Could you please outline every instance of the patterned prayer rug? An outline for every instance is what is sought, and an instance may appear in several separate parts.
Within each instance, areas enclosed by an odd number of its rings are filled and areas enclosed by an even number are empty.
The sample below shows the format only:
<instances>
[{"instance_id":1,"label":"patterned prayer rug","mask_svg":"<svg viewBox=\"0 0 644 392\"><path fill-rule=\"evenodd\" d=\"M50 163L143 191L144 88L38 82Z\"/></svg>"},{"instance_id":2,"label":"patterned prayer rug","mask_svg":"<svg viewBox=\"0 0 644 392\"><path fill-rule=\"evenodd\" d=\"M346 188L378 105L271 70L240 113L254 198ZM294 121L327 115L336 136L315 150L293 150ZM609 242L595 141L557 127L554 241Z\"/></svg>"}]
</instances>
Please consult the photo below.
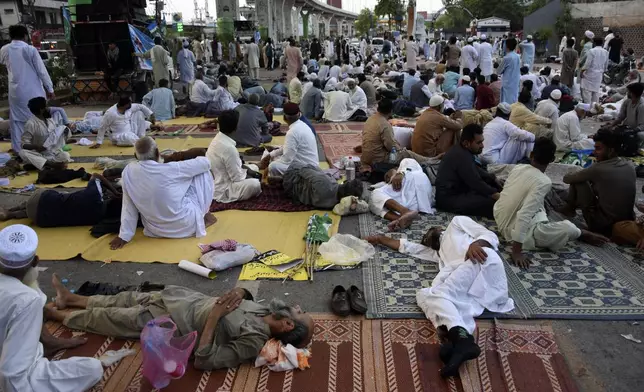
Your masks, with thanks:
<instances>
[{"instance_id":1,"label":"patterned prayer rug","mask_svg":"<svg viewBox=\"0 0 644 392\"><path fill-rule=\"evenodd\" d=\"M213 201L210 208L210 212L215 212L227 210L234 210L269 211L274 211L293 212L314 210L315 208L301 204L295 204L284 192L283 188L270 187L262 183L262 193L257 197L249 200L229 203L220 203Z\"/></svg>"},{"instance_id":2,"label":"patterned prayer rug","mask_svg":"<svg viewBox=\"0 0 644 392\"><path fill-rule=\"evenodd\" d=\"M640 265L641 256L631 249L608 244L603 247L595 247L579 242L571 242L557 253L547 251L525 252L532 264L526 271L508 264L512 244L502 241L500 247L500 256L504 259L510 297L515 301L515 310L507 314L485 314L481 317L592 319L623 320L644 318L644 268ZM438 271L438 265L416 259L379 246L374 258L363 264L365 271L363 275L366 299L369 306L367 318L424 318L424 314L416 304L416 292L421 288L430 286ZM423 215L403 232L389 234L394 238L404 238L419 242L427 229L433 226L447 227L453 215L442 212L432 215ZM386 221L371 214L363 214L359 216L361 236L387 232ZM494 220L482 219L480 223L496 232Z\"/></svg>"},{"instance_id":3,"label":"patterned prayer rug","mask_svg":"<svg viewBox=\"0 0 644 392\"><path fill-rule=\"evenodd\" d=\"M315 129L317 134L326 134L349 133L361 133L364 127L364 122L349 122L337 123L331 122L327 123L314 124Z\"/></svg>"},{"instance_id":4,"label":"patterned prayer rug","mask_svg":"<svg viewBox=\"0 0 644 392\"><path fill-rule=\"evenodd\" d=\"M403 391L430 392L511 391L536 392L550 391L577 392L576 387L557 345L551 328L546 324L500 321L495 325L489 321L478 322L477 339L483 355L461 367L460 378L443 379L437 374L442 365L438 356L439 347L435 329L427 320L367 320L352 318L339 319L331 315L314 315L316 322L309 369L276 373L247 364L234 369L201 372L189 365L186 374L162 390L181 392L301 392L378 392ZM96 392L157 392L141 374L143 356L139 342L128 341L71 331L57 324L47 324L55 336L65 337L85 335L89 343L74 349L60 352L55 356L55 360L77 356L99 356L109 349L134 348L137 353L106 369L103 378L91 391Z\"/></svg>"},{"instance_id":5,"label":"patterned prayer rug","mask_svg":"<svg viewBox=\"0 0 644 392\"><path fill-rule=\"evenodd\" d=\"M318 134L318 137L323 148L328 163L332 166L344 156L358 156L361 154L354 152L354 147L362 145L362 137L359 133L347 134Z\"/></svg>"}]
</instances>

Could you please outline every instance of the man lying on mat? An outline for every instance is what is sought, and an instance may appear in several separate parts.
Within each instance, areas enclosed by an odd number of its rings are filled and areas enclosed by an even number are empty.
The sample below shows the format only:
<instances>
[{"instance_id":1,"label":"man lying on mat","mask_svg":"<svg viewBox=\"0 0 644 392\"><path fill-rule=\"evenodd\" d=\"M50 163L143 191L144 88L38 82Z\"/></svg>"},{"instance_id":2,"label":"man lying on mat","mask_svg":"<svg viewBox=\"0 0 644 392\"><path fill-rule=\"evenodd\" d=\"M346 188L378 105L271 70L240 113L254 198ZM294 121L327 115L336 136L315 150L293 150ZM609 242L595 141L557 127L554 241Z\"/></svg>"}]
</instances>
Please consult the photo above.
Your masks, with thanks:
<instances>
[{"instance_id":1,"label":"man lying on mat","mask_svg":"<svg viewBox=\"0 0 644 392\"><path fill-rule=\"evenodd\" d=\"M210 163L207 158L199 156L193 159L166 163L160 163L160 155L155 141L150 137L145 137L135 142L135 155L138 161L128 164L122 172L123 198L120 233L110 244L111 249L119 249L133 239L140 213L144 229L144 235L151 237L172 238L201 237L206 236L206 227L216 223L216 218L208 211L213 198L214 184L210 169Z\"/></svg>"},{"instance_id":2,"label":"man lying on mat","mask_svg":"<svg viewBox=\"0 0 644 392\"><path fill-rule=\"evenodd\" d=\"M496 252L499 244L498 237L491 231L466 216L455 216L444 231L438 227L429 228L419 245L404 239L396 240L380 234L366 238L370 243L382 245L417 258L438 263L440 271L433 281L431 287L418 290L416 300L445 343L441 345L440 356L445 365L441 370L441 377L457 376L459 367L463 362L476 358L480 355L480 350L472 335L476 327L474 318L482 314L485 309L495 312L508 312L514 309L514 301L508 297L507 280L502 260Z\"/></svg>"},{"instance_id":3,"label":"man lying on mat","mask_svg":"<svg viewBox=\"0 0 644 392\"><path fill-rule=\"evenodd\" d=\"M163 291L150 293L125 292L112 296L97 295L89 297L72 294L54 274L52 282L56 292L56 302L47 305L47 316L62 323L69 328L122 338L139 338L146 323L157 317L169 315L182 335L197 331L199 339L194 351L195 367L201 370L232 368L255 358L269 339L275 338L299 348L307 346L311 340L314 331L312 318L301 310L299 306L290 307L276 298L267 306L254 302L251 294L243 288L236 288L221 297L210 297L187 288L176 286L167 286ZM68 313L60 311L68 307L82 309Z\"/></svg>"},{"instance_id":4,"label":"man lying on mat","mask_svg":"<svg viewBox=\"0 0 644 392\"><path fill-rule=\"evenodd\" d=\"M112 183L100 174L93 174L85 189L70 193L62 192L51 189L37 189L28 199L17 206L8 209L0 208L0 221L29 218L38 227L54 227L95 225L103 219L109 217L119 217L121 210L121 192L116 189Z\"/></svg>"},{"instance_id":5,"label":"man lying on mat","mask_svg":"<svg viewBox=\"0 0 644 392\"><path fill-rule=\"evenodd\" d=\"M304 166L300 164L292 164L285 173L282 182L286 195L290 197L294 202L312 206L318 208L328 210L332 209L343 198L349 196L361 197L364 189L362 181L356 179L340 184L334 179L328 175L317 166Z\"/></svg>"},{"instance_id":6,"label":"man lying on mat","mask_svg":"<svg viewBox=\"0 0 644 392\"><path fill-rule=\"evenodd\" d=\"M77 346L86 342L86 338L60 339L54 338L43 324L43 313L46 297L38 287L36 267L40 258L36 255L38 238L34 230L24 225L11 225L0 231L0 301L2 305L0 313L0 389L6 392L38 392L43 391L74 392L87 390L101 380L103 373L101 362L97 359L75 357L51 362L43 355L51 355L56 351ZM48 350L43 345L50 346Z\"/></svg>"},{"instance_id":7,"label":"man lying on mat","mask_svg":"<svg viewBox=\"0 0 644 392\"><path fill-rule=\"evenodd\" d=\"M432 197L432 187L429 179L417 162L410 158L404 158L398 168L389 170L385 176L385 183L380 183L375 186L382 185L374 190L369 201L369 207L372 213L390 221L389 230L406 229L420 213L432 213L431 201Z\"/></svg>"}]
</instances>

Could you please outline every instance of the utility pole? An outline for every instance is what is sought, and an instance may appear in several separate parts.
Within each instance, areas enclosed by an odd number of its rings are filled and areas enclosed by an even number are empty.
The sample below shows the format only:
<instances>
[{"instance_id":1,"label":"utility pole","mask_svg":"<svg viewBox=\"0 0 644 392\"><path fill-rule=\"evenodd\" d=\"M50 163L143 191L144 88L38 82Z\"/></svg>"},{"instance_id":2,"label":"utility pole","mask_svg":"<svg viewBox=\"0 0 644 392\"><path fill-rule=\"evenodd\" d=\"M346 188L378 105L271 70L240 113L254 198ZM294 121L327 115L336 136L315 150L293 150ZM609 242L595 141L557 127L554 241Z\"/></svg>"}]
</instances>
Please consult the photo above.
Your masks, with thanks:
<instances>
[{"instance_id":1,"label":"utility pole","mask_svg":"<svg viewBox=\"0 0 644 392\"><path fill-rule=\"evenodd\" d=\"M160 11L161 11L159 4L159 1L161 0L156 0L155 3L155 19L157 24L157 28L161 29L160 28L161 22L161 15Z\"/></svg>"}]
</instances>

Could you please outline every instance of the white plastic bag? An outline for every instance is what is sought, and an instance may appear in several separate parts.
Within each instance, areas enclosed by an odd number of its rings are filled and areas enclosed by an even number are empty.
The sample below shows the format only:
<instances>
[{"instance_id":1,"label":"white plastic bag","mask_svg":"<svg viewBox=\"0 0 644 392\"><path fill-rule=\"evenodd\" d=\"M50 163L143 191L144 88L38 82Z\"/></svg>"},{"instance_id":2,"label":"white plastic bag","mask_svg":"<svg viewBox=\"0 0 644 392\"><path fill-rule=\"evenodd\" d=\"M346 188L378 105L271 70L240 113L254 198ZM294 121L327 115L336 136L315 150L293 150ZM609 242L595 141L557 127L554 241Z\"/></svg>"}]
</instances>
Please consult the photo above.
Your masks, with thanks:
<instances>
[{"instance_id":1,"label":"white plastic bag","mask_svg":"<svg viewBox=\"0 0 644 392\"><path fill-rule=\"evenodd\" d=\"M207 267L216 271L219 271L244 264L253 259L253 258L260 253L253 247L247 244L237 244L237 249L234 251L230 251L214 250L204 254L200 257L200 261Z\"/></svg>"},{"instance_id":2,"label":"white plastic bag","mask_svg":"<svg viewBox=\"0 0 644 392\"><path fill-rule=\"evenodd\" d=\"M320 245L318 250L322 257L329 261L339 265L349 265L362 262L367 260L375 255L375 248L366 241L348 234L334 234L329 241Z\"/></svg>"}]
</instances>

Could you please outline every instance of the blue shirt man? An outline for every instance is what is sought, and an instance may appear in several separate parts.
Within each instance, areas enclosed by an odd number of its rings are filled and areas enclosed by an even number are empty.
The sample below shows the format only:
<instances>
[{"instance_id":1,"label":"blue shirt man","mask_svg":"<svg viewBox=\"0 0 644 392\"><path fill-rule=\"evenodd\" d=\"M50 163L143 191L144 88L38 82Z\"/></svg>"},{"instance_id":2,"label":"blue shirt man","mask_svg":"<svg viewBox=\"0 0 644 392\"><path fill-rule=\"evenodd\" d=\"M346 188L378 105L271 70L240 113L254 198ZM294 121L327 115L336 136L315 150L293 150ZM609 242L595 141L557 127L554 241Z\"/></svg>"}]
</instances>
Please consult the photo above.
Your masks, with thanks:
<instances>
[{"instance_id":1,"label":"blue shirt man","mask_svg":"<svg viewBox=\"0 0 644 392\"><path fill-rule=\"evenodd\" d=\"M475 98L475 90L470 84L470 76L463 76L462 81L462 85L456 89L454 100L454 110L470 110L474 108Z\"/></svg>"}]
</instances>

